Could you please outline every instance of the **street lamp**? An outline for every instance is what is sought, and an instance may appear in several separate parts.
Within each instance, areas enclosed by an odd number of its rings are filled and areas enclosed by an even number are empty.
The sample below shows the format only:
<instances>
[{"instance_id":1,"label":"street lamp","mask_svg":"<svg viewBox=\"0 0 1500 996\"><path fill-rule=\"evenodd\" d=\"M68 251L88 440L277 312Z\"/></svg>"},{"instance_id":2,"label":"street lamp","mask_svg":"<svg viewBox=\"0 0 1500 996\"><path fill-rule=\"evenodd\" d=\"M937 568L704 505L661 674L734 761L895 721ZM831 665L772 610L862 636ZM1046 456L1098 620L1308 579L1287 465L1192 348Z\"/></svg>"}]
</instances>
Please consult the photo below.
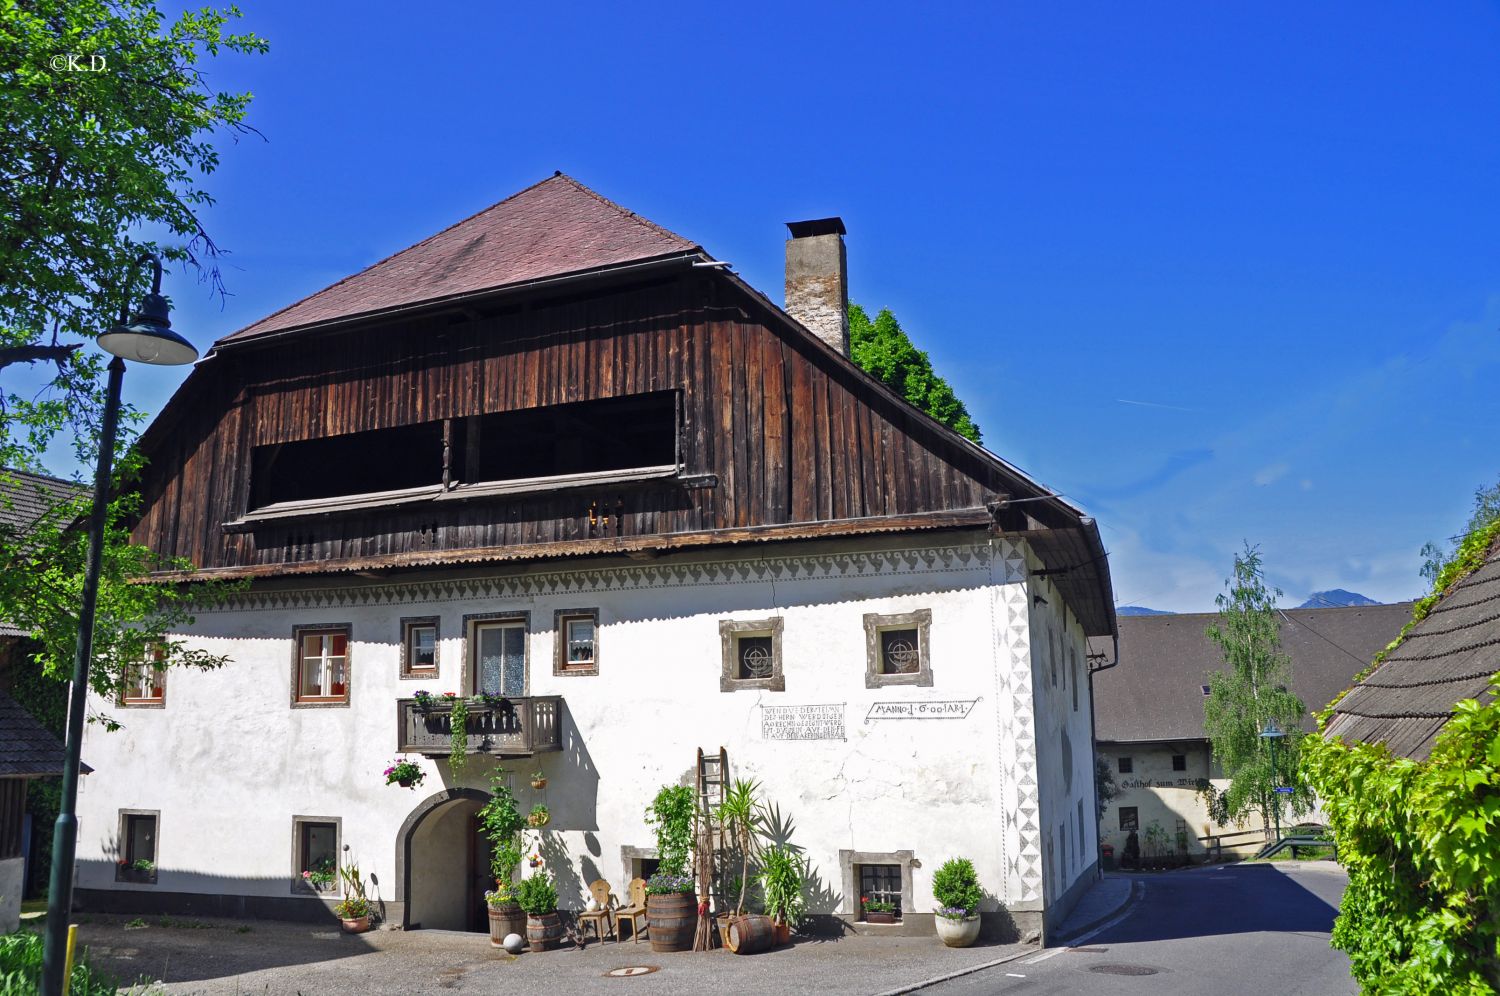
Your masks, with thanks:
<instances>
[{"instance_id":1,"label":"street lamp","mask_svg":"<svg viewBox=\"0 0 1500 996\"><path fill-rule=\"evenodd\" d=\"M101 425L92 510L89 525L88 557L81 604L73 675L70 690L60 811L55 823L44 954L42 989L44 996L59 996L63 993L68 928L77 834L76 804L83 728L105 525L125 359L157 365L180 365L193 362L199 356L194 346L170 328L168 304L160 294L162 270L158 256L147 252L134 261L131 271L149 262L152 267L152 289L131 321L122 310L121 322L97 337L99 346L114 356L108 367L107 395Z\"/></svg>"},{"instance_id":2,"label":"street lamp","mask_svg":"<svg viewBox=\"0 0 1500 996\"><path fill-rule=\"evenodd\" d=\"M1276 839L1281 840L1281 832L1279 819L1280 803L1280 795L1277 787L1274 783L1277 779L1276 753L1277 742L1288 735L1280 729L1273 718L1269 718L1258 736L1269 743L1273 785L1273 800L1275 821Z\"/></svg>"}]
</instances>

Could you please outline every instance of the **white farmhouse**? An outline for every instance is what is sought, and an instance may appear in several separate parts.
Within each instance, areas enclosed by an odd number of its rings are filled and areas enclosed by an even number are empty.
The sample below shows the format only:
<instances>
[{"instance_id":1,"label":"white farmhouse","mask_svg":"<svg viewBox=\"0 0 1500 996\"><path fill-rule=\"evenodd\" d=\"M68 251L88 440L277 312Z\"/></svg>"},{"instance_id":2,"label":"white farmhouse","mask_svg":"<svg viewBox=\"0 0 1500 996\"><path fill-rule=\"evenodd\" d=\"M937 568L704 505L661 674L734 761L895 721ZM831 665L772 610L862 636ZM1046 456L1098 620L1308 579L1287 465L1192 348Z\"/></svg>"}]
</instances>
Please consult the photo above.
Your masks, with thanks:
<instances>
[{"instance_id":1,"label":"white farmhouse","mask_svg":"<svg viewBox=\"0 0 1500 996\"><path fill-rule=\"evenodd\" d=\"M660 785L694 779L699 753L727 755L730 778L755 778L788 818L816 873L808 903L824 927L931 932L931 875L947 857L970 856L988 890L986 929L1031 933L1056 923L1097 874L1087 639L1116 631L1107 565L1095 523L1005 462L911 408L848 360L843 225L835 218L789 226L786 313L701 249L559 174L216 343L141 441L149 462L135 539L198 565L200 577L251 580L248 589L199 614L184 639L232 661L217 672L144 672L125 700L94 704L125 722L119 733L90 732L84 753L95 770L81 798L78 891L85 908L327 918L335 893L317 887L330 858L353 857L372 878L386 923L407 928L480 929L489 856L472 823L498 761L525 806L546 805L551 821L528 841L560 886L563 908L582 909L589 881L606 878L618 893L655 861L644 810ZM416 692L492 697L468 708L466 767L449 768L451 703L419 704ZM382 772L399 755L420 759L426 782L413 791L385 784ZM861 896L897 902L899 927L862 924Z\"/></svg>"}]
</instances>

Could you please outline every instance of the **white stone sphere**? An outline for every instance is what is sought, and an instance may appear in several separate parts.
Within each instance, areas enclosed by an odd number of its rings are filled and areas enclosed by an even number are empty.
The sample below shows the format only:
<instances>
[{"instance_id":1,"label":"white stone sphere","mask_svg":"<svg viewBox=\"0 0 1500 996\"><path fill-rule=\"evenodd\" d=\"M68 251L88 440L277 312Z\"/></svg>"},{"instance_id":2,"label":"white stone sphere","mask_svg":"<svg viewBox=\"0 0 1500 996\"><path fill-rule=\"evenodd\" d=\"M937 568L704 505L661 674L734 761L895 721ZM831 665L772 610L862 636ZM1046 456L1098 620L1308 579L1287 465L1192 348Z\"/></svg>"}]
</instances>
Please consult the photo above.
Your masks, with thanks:
<instances>
[{"instance_id":1,"label":"white stone sphere","mask_svg":"<svg viewBox=\"0 0 1500 996\"><path fill-rule=\"evenodd\" d=\"M597 900L590 898L586 905L586 910L590 912L598 911L598 904Z\"/></svg>"},{"instance_id":2,"label":"white stone sphere","mask_svg":"<svg viewBox=\"0 0 1500 996\"><path fill-rule=\"evenodd\" d=\"M504 938L503 943L504 950L513 955L522 953L525 945L525 941L523 937L516 933L510 933Z\"/></svg>"}]
</instances>

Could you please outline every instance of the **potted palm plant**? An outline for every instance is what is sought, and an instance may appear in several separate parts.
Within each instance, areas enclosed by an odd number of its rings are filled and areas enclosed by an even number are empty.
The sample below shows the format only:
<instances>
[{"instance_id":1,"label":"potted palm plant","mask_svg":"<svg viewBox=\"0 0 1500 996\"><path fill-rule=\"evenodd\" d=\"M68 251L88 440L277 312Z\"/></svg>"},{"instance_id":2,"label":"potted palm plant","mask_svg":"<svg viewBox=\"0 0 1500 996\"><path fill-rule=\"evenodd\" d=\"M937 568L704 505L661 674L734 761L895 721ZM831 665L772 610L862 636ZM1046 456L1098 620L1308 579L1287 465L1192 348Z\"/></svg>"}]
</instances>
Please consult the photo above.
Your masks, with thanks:
<instances>
[{"instance_id":1,"label":"potted palm plant","mask_svg":"<svg viewBox=\"0 0 1500 996\"><path fill-rule=\"evenodd\" d=\"M805 907L803 894L804 868L802 857L786 847L772 846L762 850L760 880L767 914L771 916L774 926L776 944L789 943L791 933L801 922Z\"/></svg>"},{"instance_id":2,"label":"potted palm plant","mask_svg":"<svg viewBox=\"0 0 1500 996\"><path fill-rule=\"evenodd\" d=\"M526 934L529 946L535 951L547 950L555 946L564 934L561 919L557 911L557 893L551 877L544 872L522 879L516 888L516 897L520 906L526 912Z\"/></svg>"},{"instance_id":3,"label":"potted palm plant","mask_svg":"<svg viewBox=\"0 0 1500 996\"><path fill-rule=\"evenodd\" d=\"M939 904L935 918L937 934L945 945L953 947L970 947L978 937L981 923L977 908L983 896L972 862L966 858L954 858L945 862L933 876L933 894Z\"/></svg>"},{"instance_id":4,"label":"potted palm plant","mask_svg":"<svg viewBox=\"0 0 1500 996\"><path fill-rule=\"evenodd\" d=\"M733 922L744 915L745 895L751 880L751 865L757 850L758 835L763 822L757 795L759 783L755 781L737 780L727 790L718 811L721 833L731 852L738 851L741 862L741 874L730 882L724 894L736 896L734 909L719 911L718 927L723 945L729 946L728 929Z\"/></svg>"}]
</instances>

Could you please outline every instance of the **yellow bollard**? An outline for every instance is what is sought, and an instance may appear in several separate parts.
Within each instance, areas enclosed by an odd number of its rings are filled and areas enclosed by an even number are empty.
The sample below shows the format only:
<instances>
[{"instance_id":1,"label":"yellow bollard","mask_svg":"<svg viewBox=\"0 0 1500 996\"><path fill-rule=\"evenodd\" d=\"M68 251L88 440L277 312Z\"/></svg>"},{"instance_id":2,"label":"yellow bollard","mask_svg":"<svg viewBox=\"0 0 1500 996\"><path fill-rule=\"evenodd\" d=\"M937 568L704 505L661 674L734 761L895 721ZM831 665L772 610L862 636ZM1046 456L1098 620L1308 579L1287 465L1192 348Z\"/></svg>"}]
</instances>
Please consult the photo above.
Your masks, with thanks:
<instances>
[{"instance_id":1,"label":"yellow bollard","mask_svg":"<svg viewBox=\"0 0 1500 996\"><path fill-rule=\"evenodd\" d=\"M77 928L77 924L70 924L68 930L62 989L62 996L68 996L74 962Z\"/></svg>"}]
</instances>

